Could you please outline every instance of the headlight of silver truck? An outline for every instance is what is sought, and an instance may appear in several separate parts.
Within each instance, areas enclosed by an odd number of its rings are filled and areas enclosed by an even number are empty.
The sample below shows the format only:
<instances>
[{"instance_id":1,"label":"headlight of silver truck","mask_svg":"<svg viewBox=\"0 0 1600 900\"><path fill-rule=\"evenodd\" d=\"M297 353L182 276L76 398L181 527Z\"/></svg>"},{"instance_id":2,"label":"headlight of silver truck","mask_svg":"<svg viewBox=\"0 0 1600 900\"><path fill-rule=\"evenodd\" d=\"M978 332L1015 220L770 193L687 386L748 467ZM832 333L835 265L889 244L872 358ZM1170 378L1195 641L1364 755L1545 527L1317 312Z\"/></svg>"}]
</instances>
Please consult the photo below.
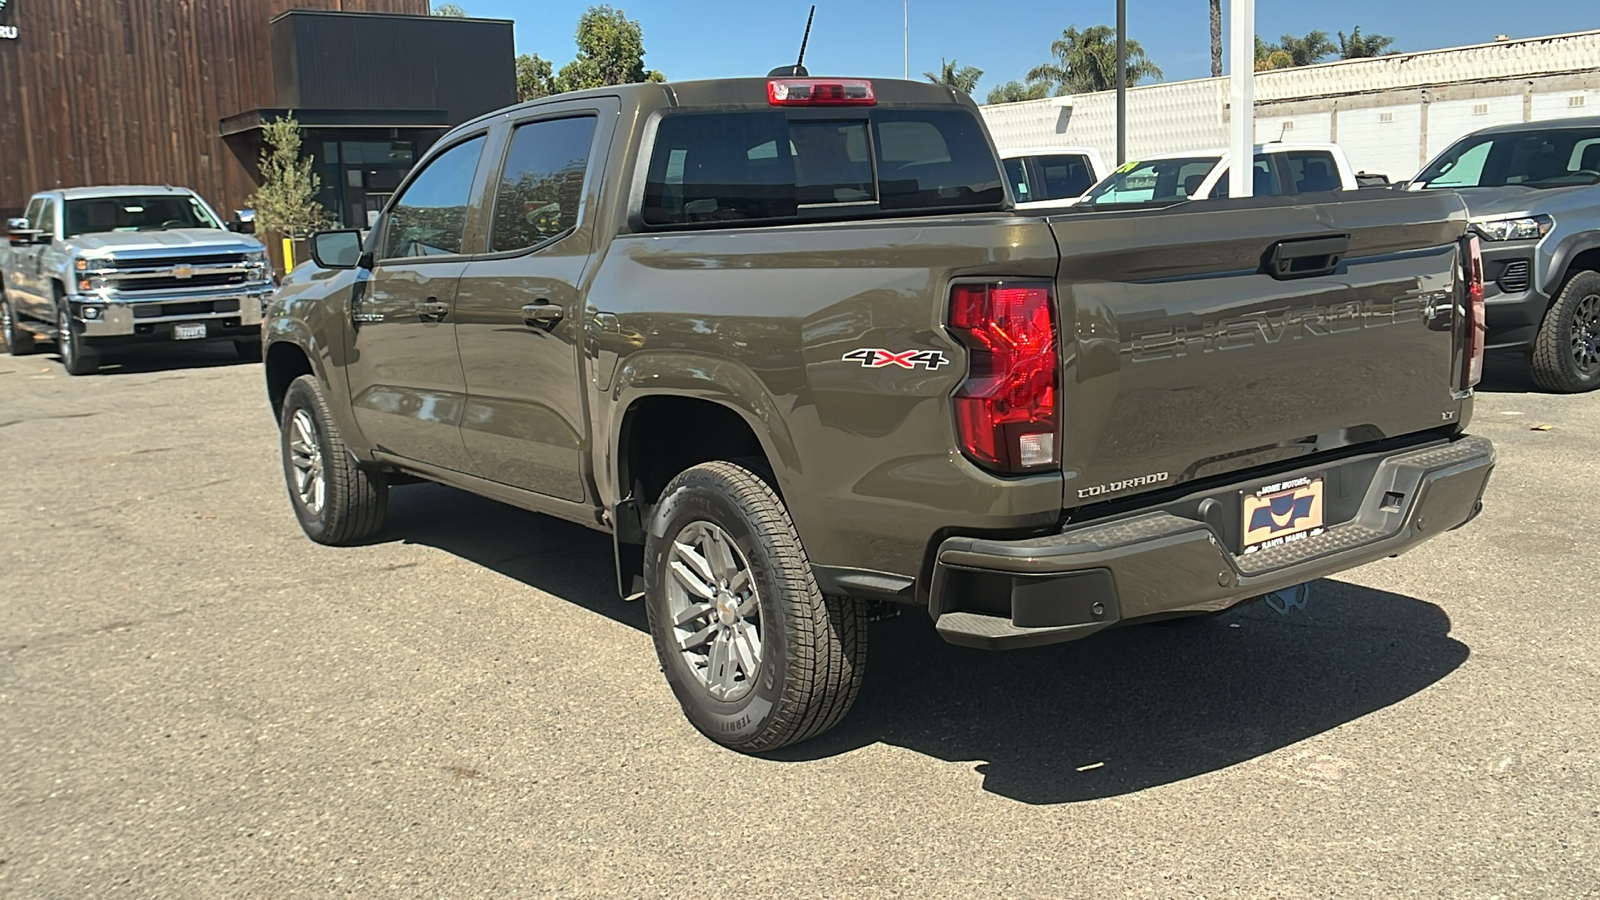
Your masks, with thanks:
<instances>
[{"instance_id":1,"label":"headlight of silver truck","mask_svg":"<svg viewBox=\"0 0 1600 900\"><path fill-rule=\"evenodd\" d=\"M114 264L112 259L104 257L76 257L74 261L74 270L78 273L94 273L113 268Z\"/></svg>"},{"instance_id":2,"label":"headlight of silver truck","mask_svg":"<svg viewBox=\"0 0 1600 900\"><path fill-rule=\"evenodd\" d=\"M267 254L264 250L248 253L245 258L246 272L246 281L251 282L268 282L271 278L271 272Z\"/></svg>"},{"instance_id":3,"label":"headlight of silver truck","mask_svg":"<svg viewBox=\"0 0 1600 900\"><path fill-rule=\"evenodd\" d=\"M1471 227L1486 240L1491 241L1531 240L1541 238L1553 228L1553 219L1547 215L1516 217L1477 222Z\"/></svg>"}]
</instances>

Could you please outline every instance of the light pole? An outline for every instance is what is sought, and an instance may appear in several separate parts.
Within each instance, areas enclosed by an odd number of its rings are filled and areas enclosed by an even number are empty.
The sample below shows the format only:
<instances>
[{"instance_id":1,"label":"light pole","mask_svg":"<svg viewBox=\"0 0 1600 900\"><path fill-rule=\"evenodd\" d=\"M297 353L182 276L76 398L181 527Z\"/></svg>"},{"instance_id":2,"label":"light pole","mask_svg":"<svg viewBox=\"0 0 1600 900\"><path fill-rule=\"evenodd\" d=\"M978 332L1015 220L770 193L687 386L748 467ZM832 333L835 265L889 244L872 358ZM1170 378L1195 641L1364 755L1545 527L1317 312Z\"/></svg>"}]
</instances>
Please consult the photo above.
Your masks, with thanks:
<instances>
[{"instance_id":1,"label":"light pole","mask_svg":"<svg viewBox=\"0 0 1600 900\"><path fill-rule=\"evenodd\" d=\"M1126 43L1126 0L1117 0L1116 73L1117 163L1119 167L1125 163L1127 158L1126 135L1126 89L1127 52Z\"/></svg>"},{"instance_id":2,"label":"light pole","mask_svg":"<svg viewBox=\"0 0 1600 900\"><path fill-rule=\"evenodd\" d=\"M1230 98L1231 102L1230 139L1231 173L1229 179L1229 196L1235 198L1253 197L1254 165L1253 153L1254 117L1254 0L1229 0L1230 26Z\"/></svg>"},{"instance_id":3,"label":"light pole","mask_svg":"<svg viewBox=\"0 0 1600 900\"><path fill-rule=\"evenodd\" d=\"M909 0L904 0L904 69L903 78L909 81Z\"/></svg>"}]
</instances>

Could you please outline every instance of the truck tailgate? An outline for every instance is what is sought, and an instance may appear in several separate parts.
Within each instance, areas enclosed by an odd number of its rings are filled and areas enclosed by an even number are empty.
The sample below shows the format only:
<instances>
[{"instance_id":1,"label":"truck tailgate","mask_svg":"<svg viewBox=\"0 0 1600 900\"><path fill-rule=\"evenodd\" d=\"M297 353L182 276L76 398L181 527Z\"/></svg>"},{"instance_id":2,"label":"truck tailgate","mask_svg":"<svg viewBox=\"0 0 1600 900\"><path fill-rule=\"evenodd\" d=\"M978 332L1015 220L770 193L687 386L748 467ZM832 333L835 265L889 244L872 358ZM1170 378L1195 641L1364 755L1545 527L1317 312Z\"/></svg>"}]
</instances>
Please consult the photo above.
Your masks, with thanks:
<instances>
[{"instance_id":1,"label":"truck tailgate","mask_svg":"<svg viewBox=\"0 0 1600 900\"><path fill-rule=\"evenodd\" d=\"M1061 310L1064 506L1070 508L1362 443L1461 423L1469 411L1461 386L1459 260L1467 213L1455 195L1385 193L1312 205L1291 200L1205 201L1162 210L1102 211L1065 215L1050 220L1062 255L1056 287ZM1280 264L1295 271L1276 278Z\"/></svg>"}]
</instances>

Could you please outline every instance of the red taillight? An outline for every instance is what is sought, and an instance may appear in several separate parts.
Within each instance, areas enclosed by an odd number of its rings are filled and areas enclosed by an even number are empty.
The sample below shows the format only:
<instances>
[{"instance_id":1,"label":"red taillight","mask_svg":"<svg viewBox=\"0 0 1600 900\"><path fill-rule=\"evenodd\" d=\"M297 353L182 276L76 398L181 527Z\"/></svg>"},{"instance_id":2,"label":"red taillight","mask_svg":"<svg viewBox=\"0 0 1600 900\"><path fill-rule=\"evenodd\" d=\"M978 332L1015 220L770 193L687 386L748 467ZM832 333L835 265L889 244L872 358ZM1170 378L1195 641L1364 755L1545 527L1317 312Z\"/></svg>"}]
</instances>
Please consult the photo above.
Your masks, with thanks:
<instances>
[{"instance_id":1,"label":"red taillight","mask_svg":"<svg viewBox=\"0 0 1600 900\"><path fill-rule=\"evenodd\" d=\"M773 105L790 106L842 106L875 105L875 98L872 83L866 80L825 80L798 78L769 80L768 85L769 102Z\"/></svg>"},{"instance_id":2,"label":"red taillight","mask_svg":"<svg viewBox=\"0 0 1600 900\"><path fill-rule=\"evenodd\" d=\"M1468 362L1465 387L1471 388L1481 381L1485 356L1486 326L1484 269L1479 238L1474 235L1467 238L1467 248L1466 272L1468 301L1467 342L1466 350Z\"/></svg>"},{"instance_id":3,"label":"red taillight","mask_svg":"<svg viewBox=\"0 0 1600 900\"><path fill-rule=\"evenodd\" d=\"M988 468L1006 472L1032 471L1059 464L1057 398L1059 372L1052 287L1047 284L1002 283L953 285L949 323L969 354L969 374L954 398L958 432L965 454Z\"/></svg>"}]
</instances>

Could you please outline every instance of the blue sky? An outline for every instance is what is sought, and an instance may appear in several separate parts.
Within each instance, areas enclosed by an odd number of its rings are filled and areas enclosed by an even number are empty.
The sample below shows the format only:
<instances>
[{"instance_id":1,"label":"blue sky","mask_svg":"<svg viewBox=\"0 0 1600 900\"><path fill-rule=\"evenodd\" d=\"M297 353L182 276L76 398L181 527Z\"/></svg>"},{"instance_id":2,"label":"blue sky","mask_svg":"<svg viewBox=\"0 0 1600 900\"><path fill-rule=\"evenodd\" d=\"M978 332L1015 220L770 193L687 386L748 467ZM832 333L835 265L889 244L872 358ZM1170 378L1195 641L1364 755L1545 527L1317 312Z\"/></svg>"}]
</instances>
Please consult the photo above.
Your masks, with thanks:
<instances>
[{"instance_id":1,"label":"blue sky","mask_svg":"<svg viewBox=\"0 0 1600 900\"><path fill-rule=\"evenodd\" d=\"M1571 0L1508 1L1502 0L1346 0L1335 3L1308 3L1297 0L1257 0L1257 32L1268 39L1320 29L1332 34L1359 24L1365 32L1396 36L1398 50L1420 50L1487 42L1500 33L1524 37L1600 28L1600 2ZM643 25L647 64L675 80L764 74L771 68L794 61L810 3L793 0L621 0L612 4ZM1066 27L1115 22L1115 0L966 0L910 0L910 66L913 77L938 68L942 56L984 69L978 97L1003 81L1022 78L1030 67L1047 60L1049 43ZM903 66L903 0L819 0L806 63L812 73L899 77ZM1164 71L1168 82L1209 75L1208 0L1128 0L1129 33ZM471 15L515 20L518 53L536 52L560 66L573 58L575 21L591 3L581 0L457 0Z\"/></svg>"}]
</instances>

